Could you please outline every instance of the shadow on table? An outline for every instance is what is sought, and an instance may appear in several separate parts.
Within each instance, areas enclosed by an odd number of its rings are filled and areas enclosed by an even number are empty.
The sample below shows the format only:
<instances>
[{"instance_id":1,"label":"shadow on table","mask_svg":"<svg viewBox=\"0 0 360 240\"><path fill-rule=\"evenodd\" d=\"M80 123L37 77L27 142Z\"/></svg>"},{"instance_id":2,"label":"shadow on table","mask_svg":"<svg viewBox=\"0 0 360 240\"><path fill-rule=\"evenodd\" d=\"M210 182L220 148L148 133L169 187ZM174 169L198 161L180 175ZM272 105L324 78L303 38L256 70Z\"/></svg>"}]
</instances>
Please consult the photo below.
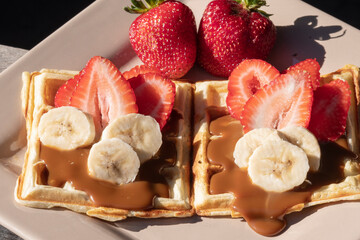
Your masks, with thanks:
<instances>
[{"instance_id":1,"label":"shadow on table","mask_svg":"<svg viewBox=\"0 0 360 240\"><path fill-rule=\"evenodd\" d=\"M296 63L309 58L316 58L320 65L321 66L324 62L326 56L326 52L320 41L331 41L331 39L343 37L347 32L340 25L324 26L318 26L317 16L304 16L299 18L294 21L294 25L286 26L277 26L277 40L275 45L270 54L268 61L281 71Z\"/></svg>"}]
</instances>

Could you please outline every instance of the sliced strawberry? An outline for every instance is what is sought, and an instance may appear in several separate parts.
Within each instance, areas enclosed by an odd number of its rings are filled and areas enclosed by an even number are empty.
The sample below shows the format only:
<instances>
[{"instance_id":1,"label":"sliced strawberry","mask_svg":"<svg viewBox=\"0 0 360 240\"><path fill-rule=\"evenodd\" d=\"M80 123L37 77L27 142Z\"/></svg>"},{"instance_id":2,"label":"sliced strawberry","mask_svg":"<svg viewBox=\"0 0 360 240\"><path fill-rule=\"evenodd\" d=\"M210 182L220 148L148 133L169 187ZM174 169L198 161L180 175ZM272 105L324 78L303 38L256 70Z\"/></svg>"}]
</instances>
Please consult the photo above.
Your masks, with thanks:
<instances>
[{"instance_id":1,"label":"sliced strawberry","mask_svg":"<svg viewBox=\"0 0 360 240\"><path fill-rule=\"evenodd\" d=\"M227 106L230 113L235 119L240 119L243 108L248 99L260 89L273 80L279 76L279 71L274 67L268 63L262 60L254 59L248 59L241 62L232 72L229 78L228 87L228 95L226 99Z\"/></svg>"},{"instance_id":2,"label":"sliced strawberry","mask_svg":"<svg viewBox=\"0 0 360 240\"><path fill-rule=\"evenodd\" d=\"M100 110L98 104L96 84L95 79L88 76L94 61L93 57L87 64L85 68L81 72L76 89L76 91L74 91L70 101L70 106L76 107L80 109L85 112L89 113L93 118L95 124L96 132L98 133L102 131L101 117Z\"/></svg>"},{"instance_id":3,"label":"sliced strawberry","mask_svg":"<svg viewBox=\"0 0 360 240\"><path fill-rule=\"evenodd\" d=\"M106 59L102 57L97 64L98 65L96 69L97 74L91 73L91 77L97 77L96 81L97 85L99 105L102 117L102 126L105 127L109 121L118 117L119 116L131 113L138 113L138 107L136 103L136 97L133 90L128 81L127 82L118 69L113 63Z\"/></svg>"},{"instance_id":4,"label":"sliced strawberry","mask_svg":"<svg viewBox=\"0 0 360 240\"><path fill-rule=\"evenodd\" d=\"M135 95L130 85L123 77L115 65L110 60L98 56L91 58L79 77L78 85L72 96L70 105L78 108L92 115L94 119L95 125L98 132L102 130L112 119L125 114L137 112L138 108L137 108Z\"/></svg>"},{"instance_id":5,"label":"sliced strawberry","mask_svg":"<svg viewBox=\"0 0 360 240\"><path fill-rule=\"evenodd\" d=\"M305 60L300 62L290 67L283 72L284 73L286 73L292 71L304 70L308 72L310 74L313 90L315 90L319 87L320 83L319 81L320 79L320 66L316 59L307 59Z\"/></svg>"},{"instance_id":6,"label":"sliced strawberry","mask_svg":"<svg viewBox=\"0 0 360 240\"><path fill-rule=\"evenodd\" d=\"M145 65L136 65L136 66L129 70L124 72L123 75L126 80L129 80L131 78L136 77L140 74L151 73L156 73L158 72L155 68L149 67Z\"/></svg>"},{"instance_id":7,"label":"sliced strawberry","mask_svg":"<svg viewBox=\"0 0 360 240\"><path fill-rule=\"evenodd\" d=\"M79 75L80 74L76 75L72 78L66 81L58 90L56 94L54 99L54 103L55 107L68 106L70 105L71 98L75 89L76 89L79 79Z\"/></svg>"},{"instance_id":8,"label":"sliced strawberry","mask_svg":"<svg viewBox=\"0 0 360 240\"><path fill-rule=\"evenodd\" d=\"M291 72L284 74L257 91L247 102L244 107L241 118L241 122L244 128L244 132L247 132L253 129L265 127L279 129L286 127L284 126L293 125L307 127L309 122L313 98L313 91L311 85L309 74L303 71Z\"/></svg>"},{"instance_id":9,"label":"sliced strawberry","mask_svg":"<svg viewBox=\"0 0 360 240\"><path fill-rule=\"evenodd\" d=\"M346 126L346 122L351 101L351 93L349 84L345 81L339 80L335 80L318 88L314 93L314 101L312 110L311 115L311 119L308 128L317 138L318 140L325 141L333 141L337 140L340 136L344 134Z\"/></svg>"},{"instance_id":10,"label":"sliced strawberry","mask_svg":"<svg viewBox=\"0 0 360 240\"><path fill-rule=\"evenodd\" d=\"M166 122L169 117L172 110L175 98L175 84L170 80L165 78L158 74L154 73L146 73L144 74L140 74L136 77L129 79L129 83L134 90L136 97L136 101L138 105L139 109L139 113L146 115L150 115L157 120L162 130Z\"/></svg>"}]
</instances>

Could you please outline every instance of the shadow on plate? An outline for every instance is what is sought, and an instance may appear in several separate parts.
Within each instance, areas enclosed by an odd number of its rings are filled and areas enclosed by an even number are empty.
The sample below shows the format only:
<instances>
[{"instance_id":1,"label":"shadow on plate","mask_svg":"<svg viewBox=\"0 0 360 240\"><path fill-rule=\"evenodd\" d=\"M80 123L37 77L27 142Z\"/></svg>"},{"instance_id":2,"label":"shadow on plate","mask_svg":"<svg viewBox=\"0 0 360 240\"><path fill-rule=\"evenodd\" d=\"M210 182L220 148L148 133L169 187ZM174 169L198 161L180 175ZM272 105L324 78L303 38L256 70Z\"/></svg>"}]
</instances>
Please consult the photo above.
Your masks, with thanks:
<instances>
[{"instance_id":1,"label":"shadow on plate","mask_svg":"<svg viewBox=\"0 0 360 240\"><path fill-rule=\"evenodd\" d=\"M323 46L318 42L325 41L331 41L331 39L342 37L346 34L346 30L343 30L342 26L338 25L328 26L318 26L317 16L304 16L299 18L294 21L294 25L286 26L277 26L277 40L273 49L268 59L275 67L281 71L296 63L309 58L316 58L321 67L326 57L326 52Z\"/></svg>"},{"instance_id":2,"label":"shadow on plate","mask_svg":"<svg viewBox=\"0 0 360 240\"><path fill-rule=\"evenodd\" d=\"M133 240L137 239L121 229L120 227L116 226L116 223L113 223L102 220L101 219L93 218L86 216L84 218L85 221L88 221L95 224L101 229L114 236L113 240L114 239ZM123 220L126 221L128 220Z\"/></svg>"},{"instance_id":3,"label":"shadow on plate","mask_svg":"<svg viewBox=\"0 0 360 240\"><path fill-rule=\"evenodd\" d=\"M199 222L202 222L201 217L195 215L195 216L184 218L166 218L148 219L130 218L120 221L111 224L119 228L125 229L130 231L137 232L152 226L159 226L176 225L191 224Z\"/></svg>"},{"instance_id":4,"label":"shadow on plate","mask_svg":"<svg viewBox=\"0 0 360 240\"><path fill-rule=\"evenodd\" d=\"M291 227L293 225L301 221L305 218L315 213L326 204L322 204L324 205L319 205L302 209L300 212L295 212L285 216L284 218L285 218L287 223L285 228L282 232L282 233L288 231Z\"/></svg>"},{"instance_id":5,"label":"shadow on plate","mask_svg":"<svg viewBox=\"0 0 360 240\"><path fill-rule=\"evenodd\" d=\"M191 82L196 82L208 80L227 80L227 78L215 77L217 76L212 75L204 70L200 65L195 62L194 66L190 69L188 73L184 76L181 78L184 79L188 80Z\"/></svg>"},{"instance_id":6,"label":"shadow on plate","mask_svg":"<svg viewBox=\"0 0 360 240\"><path fill-rule=\"evenodd\" d=\"M318 26L318 21L317 16L308 15L298 18L295 20L293 25L285 26L277 26L277 41L269 56L268 61L278 69L281 71L292 65L308 58L316 58L321 67L326 57L326 52L324 47L318 42L325 41L330 41L335 38L343 37L346 33L342 26L338 25L326 26ZM216 77L208 73L197 64L195 63L194 67L182 78L184 79L188 79L193 82L208 80L224 80L224 78Z\"/></svg>"},{"instance_id":7,"label":"shadow on plate","mask_svg":"<svg viewBox=\"0 0 360 240\"><path fill-rule=\"evenodd\" d=\"M323 208L330 206L337 205L344 203L348 203L353 201L339 201L337 202L329 203L325 203L318 205L313 206L311 207L305 208L299 212L295 212L285 216L286 221L287 219L287 224L283 232L288 231L288 229L291 229L291 226L301 221L305 218L315 213Z\"/></svg>"},{"instance_id":8,"label":"shadow on plate","mask_svg":"<svg viewBox=\"0 0 360 240\"><path fill-rule=\"evenodd\" d=\"M122 47L116 50L114 55L110 57L110 60L119 68L120 68L124 65L132 60L132 59L137 58L136 52L133 49L129 41L128 40L127 44L120 46ZM129 70L131 69L126 69L122 72Z\"/></svg>"},{"instance_id":9,"label":"shadow on plate","mask_svg":"<svg viewBox=\"0 0 360 240\"><path fill-rule=\"evenodd\" d=\"M5 141L0 145L0 164L4 165L6 168L17 175L20 175L22 168L24 156L26 149L26 142L27 144L26 135L26 128L25 123L24 121L18 132L11 136Z\"/></svg>"}]
</instances>

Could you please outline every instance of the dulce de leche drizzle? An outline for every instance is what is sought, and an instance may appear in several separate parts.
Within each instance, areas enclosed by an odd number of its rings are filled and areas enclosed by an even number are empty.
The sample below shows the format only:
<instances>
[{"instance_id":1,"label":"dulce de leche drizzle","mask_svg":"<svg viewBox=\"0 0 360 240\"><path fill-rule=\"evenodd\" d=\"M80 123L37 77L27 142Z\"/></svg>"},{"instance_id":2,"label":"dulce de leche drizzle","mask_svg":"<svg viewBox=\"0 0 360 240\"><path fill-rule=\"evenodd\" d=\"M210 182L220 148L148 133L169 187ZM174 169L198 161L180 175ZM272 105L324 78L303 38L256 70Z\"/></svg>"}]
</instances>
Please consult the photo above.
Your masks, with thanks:
<instances>
[{"instance_id":1,"label":"dulce de leche drizzle","mask_svg":"<svg viewBox=\"0 0 360 240\"><path fill-rule=\"evenodd\" d=\"M89 153L89 149L78 149L71 151L60 151L41 145L40 157L46 164L48 171L48 185L62 188L66 181L70 182L75 189L84 191L90 196L95 206L104 206L117 208L138 210L150 208L153 206L153 198L156 196L168 197L168 188L166 184L154 184L147 181L138 181L122 185L116 185L108 182L93 178L88 174L87 167L87 158Z\"/></svg>"},{"instance_id":2,"label":"dulce de leche drizzle","mask_svg":"<svg viewBox=\"0 0 360 240\"><path fill-rule=\"evenodd\" d=\"M167 182L162 172L163 168L174 166L176 162L177 151L174 140L163 138L163 143L157 154L151 159L140 166L139 172L134 182L122 185L117 185L91 177L88 173L87 164L87 159L89 154L90 148L83 148L70 151L61 151L41 145L40 154L40 159L46 163L47 174L41 174L41 176L47 176L47 181L45 181L48 185L58 187L63 187L66 182L70 182L75 189L83 191L89 195L95 206L102 206L133 210L143 210L153 208L153 201L156 196L169 198L169 190ZM174 128L178 129L177 125L180 119L180 114L173 114L173 119L167 123L174 126ZM163 132L163 136L168 135Z\"/></svg>"},{"instance_id":3,"label":"dulce de leche drizzle","mask_svg":"<svg viewBox=\"0 0 360 240\"><path fill-rule=\"evenodd\" d=\"M233 193L236 198L232 205L233 210L241 214L253 230L262 235L269 236L275 235L281 231L286 226L286 222L283 217L287 210L295 205L308 202L313 191L317 188L330 183L339 182L344 179L343 170L343 160L346 158L356 158L355 154L339 146L335 143L327 143L321 145L322 157L320 170L316 173L308 174L308 179L312 184L304 184L294 190L281 193L268 192L253 184L246 170L241 169L234 163L233 152L237 141L242 135L242 128L240 122L229 115L224 115L223 108L216 111L213 109L208 109L208 115L210 123L209 131L212 137L207 148L207 156L210 163L222 166L222 171L214 174L210 180L210 194Z\"/></svg>"}]
</instances>

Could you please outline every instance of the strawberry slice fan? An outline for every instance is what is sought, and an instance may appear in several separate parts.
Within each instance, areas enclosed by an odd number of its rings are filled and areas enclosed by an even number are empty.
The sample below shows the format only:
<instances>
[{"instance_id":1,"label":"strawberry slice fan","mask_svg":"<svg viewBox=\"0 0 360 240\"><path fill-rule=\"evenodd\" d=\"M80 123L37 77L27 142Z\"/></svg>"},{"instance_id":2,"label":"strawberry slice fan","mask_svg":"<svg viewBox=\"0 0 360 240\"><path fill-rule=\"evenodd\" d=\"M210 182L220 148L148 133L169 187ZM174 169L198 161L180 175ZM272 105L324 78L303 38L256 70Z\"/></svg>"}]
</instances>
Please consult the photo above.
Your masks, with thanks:
<instances>
[{"instance_id":1,"label":"strawberry slice fan","mask_svg":"<svg viewBox=\"0 0 360 240\"><path fill-rule=\"evenodd\" d=\"M266 127L270 128L279 129L292 125L301 126L307 128L316 136L319 141L334 141L344 134L346 125L346 120L350 105L350 86L346 81L336 80L328 84L320 86L320 66L315 59L307 59L292 66L287 69L280 74L275 68L265 61L254 59L249 60L245 60L238 65L230 75L228 85L228 95L226 100L228 109L231 115L235 118L241 121L245 133L253 129Z\"/></svg>"},{"instance_id":2,"label":"strawberry slice fan","mask_svg":"<svg viewBox=\"0 0 360 240\"><path fill-rule=\"evenodd\" d=\"M273 80L279 76L279 71L274 67L268 63L262 60L254 59L247 59L243 61L234 69L229 77L228 90L228 95L226 101L230 114L235 118L240 120L242 110L247 100L261 88L268 84Z\"/></svg>"},{"instance_id":3,"label":"strawberry slice fan","mask_svg":"<svg viewBox=\"0 0 360 240\"><path fill-rule=\"evenodd\" d=\"M99 56L95 56L89 60L84 69L80 71L80 73L72 79L68 80L64 85L60 87L55 96L55 107L66 106L72 106L82 110L92 115L95 124L96 132L100 133L105 126L112 120L119 116L131 113L137 113L138 109L134 92L130 85L125 79L115 65L109 60Z\"/></svg>"},{"instance_id":4,"label":"strawberry slice fan","mask_svg":"<svg viewBox=\"0 0 360 240\"><path fill-rule=\"evenodd\" d=\"M313 91L310 84L310 75L306 72L302 72L293 72L281 75L267 85L257 91L246 103L241 115L241 122L244 127L244 132L247 132L253 129L265 127L277 129L281 129L288 125L293 125L307 127L310 120L310 116L313 97Z\"/></svg>"},{"instance_id":5,"label":"strawberry slice fan","mask_svg":"<svg viewBox=\"0 0 360 240\"><path fill-rule=\"evenodd\" d=\"M156 119L162 129L166 123L172 110L175 97L175 84L170 80L161 76L151 68L144 66L137 66L124 74L128 79L125 78L114 64L109 60L99 56L95 56L88 62L83 70L73 78L65 82L59 89L56 94L54 102L56 107L67 106L72 106L77 108L92 115L94 121L97 134L99 135L109 122L123 115L131 113L138 113L151 116Z\"/></svg>"}]
</instances>

